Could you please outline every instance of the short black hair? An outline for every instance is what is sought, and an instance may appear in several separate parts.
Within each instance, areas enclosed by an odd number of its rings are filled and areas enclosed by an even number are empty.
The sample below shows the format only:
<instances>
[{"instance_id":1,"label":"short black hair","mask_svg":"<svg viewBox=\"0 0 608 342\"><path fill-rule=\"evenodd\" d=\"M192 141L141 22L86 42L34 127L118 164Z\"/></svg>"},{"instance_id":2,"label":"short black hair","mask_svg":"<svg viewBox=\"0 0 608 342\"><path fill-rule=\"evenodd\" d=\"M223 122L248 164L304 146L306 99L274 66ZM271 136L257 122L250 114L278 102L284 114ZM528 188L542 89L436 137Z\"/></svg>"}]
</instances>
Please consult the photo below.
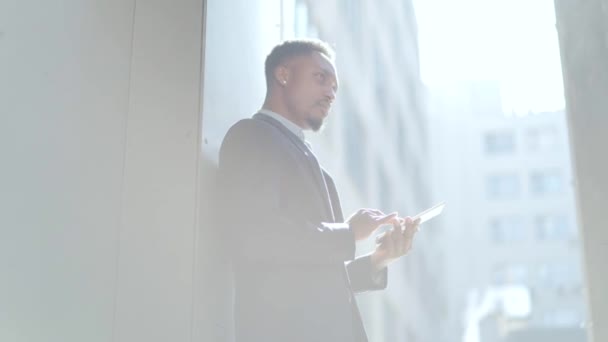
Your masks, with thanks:
<instances>
[{"instance_id":1,"label":"short black hair","mask_svg":"<svg viewBox=\"0 0 608 342\"><path fill-rule=\"evenodd\" d=\"M314 52L318 52L326 56L330 59L334 59L334 49L327 43L317 39L295 39L293 40L287 40L274 47L271 52L267 57L265 63L265 73L267 86L269 87L274 76L273 75L275 69L287 60L293 57L308 55Z\"/></svg>"}]
</instances>

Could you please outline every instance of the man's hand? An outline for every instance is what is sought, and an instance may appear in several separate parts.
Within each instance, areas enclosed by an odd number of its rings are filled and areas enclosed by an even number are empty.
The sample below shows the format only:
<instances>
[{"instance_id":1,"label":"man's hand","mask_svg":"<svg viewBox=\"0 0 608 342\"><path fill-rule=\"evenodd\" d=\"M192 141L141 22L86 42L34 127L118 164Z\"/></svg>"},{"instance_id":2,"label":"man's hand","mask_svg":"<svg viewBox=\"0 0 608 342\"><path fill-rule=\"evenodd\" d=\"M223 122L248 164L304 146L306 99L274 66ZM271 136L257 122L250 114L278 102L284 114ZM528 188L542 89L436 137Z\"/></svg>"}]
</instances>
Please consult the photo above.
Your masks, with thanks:
<instances>
[{"instance_id":1,"label":"man's hand","mask_svg":"<svg viewBox=\"0 0 608 342\"><path fill-rule=\"evenodd\" d=\"M387 215L378 210L370 209L360 209L352 215L346 220L354 234L356 241L367 239L376 229L382 225L387 224L399 225L399 221L397 218L397 213L392 213Z\"/></svg>"},{"instance_id":2,"label":"man's hand","mask_svg":"<svg viewBox=\"0 0 608 342\"><path fill-rule=\"evenodd\" d=\"M412 247L413 239L419 228L419 219L414 221L409 217L404 218L398 218L398 223L393 224L393 229L378 237L378 243L376 249L371 256L371 261L374 268L377 271L381 270L400 257L408 253Z\"/></svg>"}]
</instances>

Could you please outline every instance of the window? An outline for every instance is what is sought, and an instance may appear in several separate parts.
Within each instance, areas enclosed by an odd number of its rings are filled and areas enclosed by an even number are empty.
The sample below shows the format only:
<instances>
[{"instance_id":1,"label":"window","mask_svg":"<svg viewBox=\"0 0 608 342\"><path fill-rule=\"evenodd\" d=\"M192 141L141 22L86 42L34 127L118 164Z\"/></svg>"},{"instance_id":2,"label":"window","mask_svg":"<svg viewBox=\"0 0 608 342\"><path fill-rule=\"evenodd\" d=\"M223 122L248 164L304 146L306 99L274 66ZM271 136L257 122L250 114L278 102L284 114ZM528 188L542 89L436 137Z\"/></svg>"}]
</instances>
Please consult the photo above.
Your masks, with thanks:
<instances>
[{"instance_id":1,"label":"window","mask_svg":"<svg viewBox=\"0 0 608 342\"><path fill-rule=\"evenodd\" d=\"M528 269L525 265L517 264L500 264L495 266L492 273L493 275L493 284L496 285L519 284L527 284L529 280L528 279Z\"/></svg>"},{"instance_id":2,"label":"window","mask_svg":"<svg viewBox=\"0 0 608 342\"><path fill-rule=\"evenodd\" d=\"M582 279L581 269L578 263L575 261L569 260L571 261L559 262L549 262L542 264L539 268L539 284L542 288L551 289L560 293L561 293L570 289L575 289L580 286Z\"/></svg>"},{"instance_id":3,"label":"window","mask_svg":"<svg viewBox=\"0 0 608 342\"><path fill-rule=\"evenodd\" d=\"M514 134L511 132L489 132L484 135L484 152L488 155L500 155L513 153L515 150L515 143Z\"/></svg>"},{"instance_id":4,"label":"window","mask_svg":"<svg viewBox=\"0 0 608 342\"><path fill-rule=\"evenodd\" d=\"M498 217L490 220L489 225L491 237L494 242L499 244L516 242L520 242L524 240L526 236L526 230L522 219L517 216L506 216L502 217Z\"/></svg>"},{"instance_id":5,"label":"window","mask_svg":"<svg viewBox=\"0 0 608 342\"><path fill-rule=\"evenodd\" d=\"M529 151L538 152L549 151L555 149L557 142L557 133L555 128L550 126L546 126L542 127L536 127L528 129L525 134L526 145Z\"/></svg>"},{"instance_id":6,"label":"window","mask_svg":"<svg viewBox=\"0 0 608 342\"><path fill-rule=\"evenodd\" d=\"M499 173L497 174L489 175L486 180L486 193L488 198L493 199L512 199L518 197L520 194L520 180L517 174L513 173Z\"/></svg>"},{"instance_id":7,"label":"window","mask_svg":"<svg viewBox=\"0 0 608 342\"><path fill-rule=\"evenodd\" d=\"M545 325L552 326L562 326L566 327L579 326L583 321L583 317L580 313L575 310L571 309L558 309L544 313L542 320Z\"/></svg>"},{"instance_id":8,"label":"window","mask_svg":"<svg viewBox=\"0 0 608 342\"><path fill-rule=\"evenodd\" d=\"M540 195L555 194L562 192L564 183L561 173L558 171L548 170L550 171L535 171L530 174L530 192L536 195Z\"/></svg>"},{"instance_id":9,"label":"window","mask_svg":"<svg viewBox=\"0 0 608 342\"><path fill-rule=\"evenodd\" d=\"M566 215L558 214L556 215L540 215L535 217L534 222L537 240L566 240L576 238L576 232L569 222Z\"/></svg>"}]
</instances>

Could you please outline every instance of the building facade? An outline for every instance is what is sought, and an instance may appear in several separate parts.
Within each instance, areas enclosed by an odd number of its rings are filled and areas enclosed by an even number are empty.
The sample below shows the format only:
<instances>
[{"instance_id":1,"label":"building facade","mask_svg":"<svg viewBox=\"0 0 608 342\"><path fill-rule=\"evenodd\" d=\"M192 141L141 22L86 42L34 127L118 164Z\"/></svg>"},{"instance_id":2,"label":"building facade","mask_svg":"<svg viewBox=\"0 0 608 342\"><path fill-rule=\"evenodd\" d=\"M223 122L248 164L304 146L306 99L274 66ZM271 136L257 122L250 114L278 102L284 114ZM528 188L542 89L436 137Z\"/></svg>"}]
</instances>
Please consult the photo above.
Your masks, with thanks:
<instances>
[{"instance_id":1,"label":"building facade","mask_svg":"<svg viewBox=\"0 0 608 342\"><path fill-rule=\"evenodd\" d=\"M457 318L450 325L455 329L463 322L463 336L472 330L498 330L496 336L503 339L510 331L527 328L580 328L586 319L582 265L577 227L566 117L564 111L516 115L502 114L499 86L491 82L474 83L445 86L434 91L433 122L442 138L432 139L437 178L441 178L437 192L450 198L449 202L456 204L446 216L451 227L444 236L446 249L455 258L449 258L448 272L450 317ZM448 168L453 171L442 177L440 172ZM523 292L505 291L514 287L521 288ZM496 338L487 337L483 342L491 342Z\"/></svg>"}]
</instances>

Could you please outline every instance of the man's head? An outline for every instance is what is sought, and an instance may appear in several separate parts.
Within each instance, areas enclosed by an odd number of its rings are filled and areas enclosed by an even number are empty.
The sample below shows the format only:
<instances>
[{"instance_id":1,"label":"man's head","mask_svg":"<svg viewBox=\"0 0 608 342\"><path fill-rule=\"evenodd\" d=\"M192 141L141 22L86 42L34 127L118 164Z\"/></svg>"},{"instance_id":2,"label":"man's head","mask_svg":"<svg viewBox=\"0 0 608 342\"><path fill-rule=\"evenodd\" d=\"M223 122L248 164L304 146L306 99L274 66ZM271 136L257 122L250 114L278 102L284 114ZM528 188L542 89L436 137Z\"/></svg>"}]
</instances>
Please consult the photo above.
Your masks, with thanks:
<instances>
[{"instance_id":1,"label":"man's head","mask_svg":"<svg viewBox=\"0 0 608 342\"><path fill-rule=\"evenodd\" d=\"M321 128L337 92L338 82L335 65L333 59L333 50L324 42L317 40L292 40L281 43L274 48L268 56L265 63L265 68L267 87L267 96L266 103L270 105L281 114L297 124L304 129L310 129L317 131Z\"/></svg>"}]
</instances>

